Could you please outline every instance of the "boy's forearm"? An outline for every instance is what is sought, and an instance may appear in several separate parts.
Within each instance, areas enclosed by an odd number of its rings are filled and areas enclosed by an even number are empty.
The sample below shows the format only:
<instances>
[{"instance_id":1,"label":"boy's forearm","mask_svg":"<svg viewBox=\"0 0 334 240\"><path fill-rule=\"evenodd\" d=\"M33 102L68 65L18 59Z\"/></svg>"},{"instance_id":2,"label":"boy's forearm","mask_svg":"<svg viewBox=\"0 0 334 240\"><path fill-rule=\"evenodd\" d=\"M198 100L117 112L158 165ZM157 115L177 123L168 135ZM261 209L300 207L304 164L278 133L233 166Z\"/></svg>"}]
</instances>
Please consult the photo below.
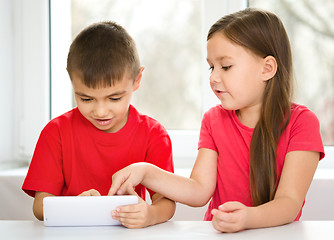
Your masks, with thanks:
<instances>
[{"instance_id":1,"label":"boy's forearm","mask_svg":"<svg viewBox=\"0 0 334 240\"><path fill-rule=\"evenodd\" d=\"M175 202L164 197L156 193L156 194L153 195L153 198L152 203L150 207L150 224L148 225L154 225L160 223L165 222L172 218L175 212L176 207Z\"/></svg>"},{"instance_id":2,"label":"boy's forearm","mask_svg":"<svg viewBox=\"0 0 334 240\"><path fill-rule=\"evenodd\" d=\"M43 221L43 199L46 197L50 196L54 196L54 195L49 193L43 192L36 192L34 201L33 206L33 211L34 215L38 220Z\"/></svg>"}]
</instances>

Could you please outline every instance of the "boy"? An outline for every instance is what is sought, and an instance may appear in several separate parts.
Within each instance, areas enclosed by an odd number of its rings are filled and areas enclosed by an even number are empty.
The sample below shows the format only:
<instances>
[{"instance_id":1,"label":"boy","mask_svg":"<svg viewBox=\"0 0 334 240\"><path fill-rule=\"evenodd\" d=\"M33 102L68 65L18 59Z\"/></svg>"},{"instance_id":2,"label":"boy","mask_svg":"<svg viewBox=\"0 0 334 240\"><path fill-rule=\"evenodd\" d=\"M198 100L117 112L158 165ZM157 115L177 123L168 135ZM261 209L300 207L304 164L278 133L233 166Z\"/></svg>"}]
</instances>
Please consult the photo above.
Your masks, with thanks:
<instances>
[{"instance_id":1,"label":"boy","mask_svg":"<svg viewBox=\"0 0 334 240\"><path fill-rule=\"evenodd\" d=\"M139 59L134 41L124 28L112 22L102 22L89 26L78 34L71 45L67 61L67 68L74 90L77 107L66 113L50 121L41 133L25 180L22 189L28 194L34 198L33 211L37 219L43 220L43 198L48 196L107 195L112 182L112 175L119 170L134 162L150 162L168 171L173 172L171 141L165 129L155 120L147 116L139 114L135 108L130 104L131 96L139 87L143 69L140 65ZM149 190L153 202L149 206L145 201L146 188L139 186L131 193L139 196L139 204L131 206L120 207L112 213L113 218L118 220L125 226L131 228L144 227L169 220L173 216L175 209L175 203Z\"/></svg>"}]
</instances>

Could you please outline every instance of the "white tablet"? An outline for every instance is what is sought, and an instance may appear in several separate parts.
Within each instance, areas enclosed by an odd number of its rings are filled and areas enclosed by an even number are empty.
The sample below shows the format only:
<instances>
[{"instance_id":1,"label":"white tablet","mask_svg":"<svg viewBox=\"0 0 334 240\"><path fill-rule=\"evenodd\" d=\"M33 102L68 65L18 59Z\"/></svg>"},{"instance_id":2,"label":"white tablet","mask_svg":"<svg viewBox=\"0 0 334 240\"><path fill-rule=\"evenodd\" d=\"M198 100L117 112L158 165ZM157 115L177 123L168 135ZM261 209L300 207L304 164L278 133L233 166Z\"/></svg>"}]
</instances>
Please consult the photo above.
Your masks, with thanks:
<instances>
[{"instance_id":1,"label":"white tablet","mask_svg":"<svg viewBox=\"0 0 334 240\"><path fill-rule=\"evenodd\" d=\"M124 195L122 196L68 196L50 197L46 197L43 199L43 203L44 225L49 226L86 226L109 225L120 225L120 222L112 218L111 212L119 206L134 204L138 204L138 197L133 195Z\"/></svg>"}]
</instances>

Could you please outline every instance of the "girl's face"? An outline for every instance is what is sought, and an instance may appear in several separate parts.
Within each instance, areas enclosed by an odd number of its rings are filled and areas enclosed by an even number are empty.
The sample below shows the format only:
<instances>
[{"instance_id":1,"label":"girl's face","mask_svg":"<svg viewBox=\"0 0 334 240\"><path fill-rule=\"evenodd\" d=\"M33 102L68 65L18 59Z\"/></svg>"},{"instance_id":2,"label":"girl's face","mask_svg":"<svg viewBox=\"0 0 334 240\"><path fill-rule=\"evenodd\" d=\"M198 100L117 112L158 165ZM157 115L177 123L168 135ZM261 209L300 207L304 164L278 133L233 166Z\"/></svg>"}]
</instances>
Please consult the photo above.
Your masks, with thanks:
<instances>
[{"instance_id":1,"label":"girl's face","mask_svg":"<svg viewBox=\"0 0 334 240\"><path fill-rule=\"evenodd\" d=\"M74 74L72 80L73 87L78 108L82 115L94 125L97 129L110 133L118 132L126 123L128 118L128 111L132 94L139 87L141 76L141 72L134 83L132 79L130 79L125 77L114 85L110 87L97 88L97 89L90 88L83 84L83 82L78 75Z\"/></svg>"},{"instance_id":2,"label":"girl's face","mask_svg":"<svg viewBox=\"0 0 334 240\"><path fill-rule=\"evenodd\" d=\"M258 112L261 108L262 100L266 82L263 78L264 59L254 54L250 51L243 47L234 43L221 33L216 33L207 41L207 61L210 67L211 72L210 77L210 84L212 89L216 96L220 99L222 107L229 110L239 110L239 112L246 110L254 110Z\"/></svg>"}]
</instances>

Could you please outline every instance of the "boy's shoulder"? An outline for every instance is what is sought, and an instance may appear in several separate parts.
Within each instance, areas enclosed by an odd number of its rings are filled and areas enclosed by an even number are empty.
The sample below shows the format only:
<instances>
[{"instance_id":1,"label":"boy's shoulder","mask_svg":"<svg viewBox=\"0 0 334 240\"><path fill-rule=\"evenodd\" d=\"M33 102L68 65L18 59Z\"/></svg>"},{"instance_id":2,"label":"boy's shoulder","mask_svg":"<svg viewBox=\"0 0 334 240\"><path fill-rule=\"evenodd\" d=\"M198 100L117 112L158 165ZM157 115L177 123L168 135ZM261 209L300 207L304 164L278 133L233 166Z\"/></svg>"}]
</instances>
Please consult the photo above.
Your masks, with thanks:
<instances>
[{"instance_id":1,"label":"boy's shoulder","mask_svg":"<svg viewBox=\"0 0 334 240\"><path fill-rule=\"evenodd\" d=\"M147 130L152 131L162 131L166 132L166 130L164 126L157 120L152 117L145 114L140 113L134 106L130 105L129 110L130 116L135 118L137 120L138 124L141 128L147 128Z\"/></svg>"},{"instance_id":2,"label":"boy's shoulder","mask_svg":"<svg viewBox=\"0 0 334 240\"><path fill-rule=\"evenodd\" d=\"M69 125L79 117L79 111L77 108L73 108L73 109L54 118L50 120L46 126L45 125L45 129L63 128Z\"/></svg>"},{"instance_id":3,"label":"boy's shoulder","mask_svg":"<svg viewBox=\"0 0 334 240\"><path fill-rule=\"evenodd\" d=\"M51 123L57 124L69 121L72 121L73 119L73 118L77 117L77 116L79 112L78 108L76 107L72 109L54 118L50 120L50 124Z\"/></svg>"}]
</instances>

